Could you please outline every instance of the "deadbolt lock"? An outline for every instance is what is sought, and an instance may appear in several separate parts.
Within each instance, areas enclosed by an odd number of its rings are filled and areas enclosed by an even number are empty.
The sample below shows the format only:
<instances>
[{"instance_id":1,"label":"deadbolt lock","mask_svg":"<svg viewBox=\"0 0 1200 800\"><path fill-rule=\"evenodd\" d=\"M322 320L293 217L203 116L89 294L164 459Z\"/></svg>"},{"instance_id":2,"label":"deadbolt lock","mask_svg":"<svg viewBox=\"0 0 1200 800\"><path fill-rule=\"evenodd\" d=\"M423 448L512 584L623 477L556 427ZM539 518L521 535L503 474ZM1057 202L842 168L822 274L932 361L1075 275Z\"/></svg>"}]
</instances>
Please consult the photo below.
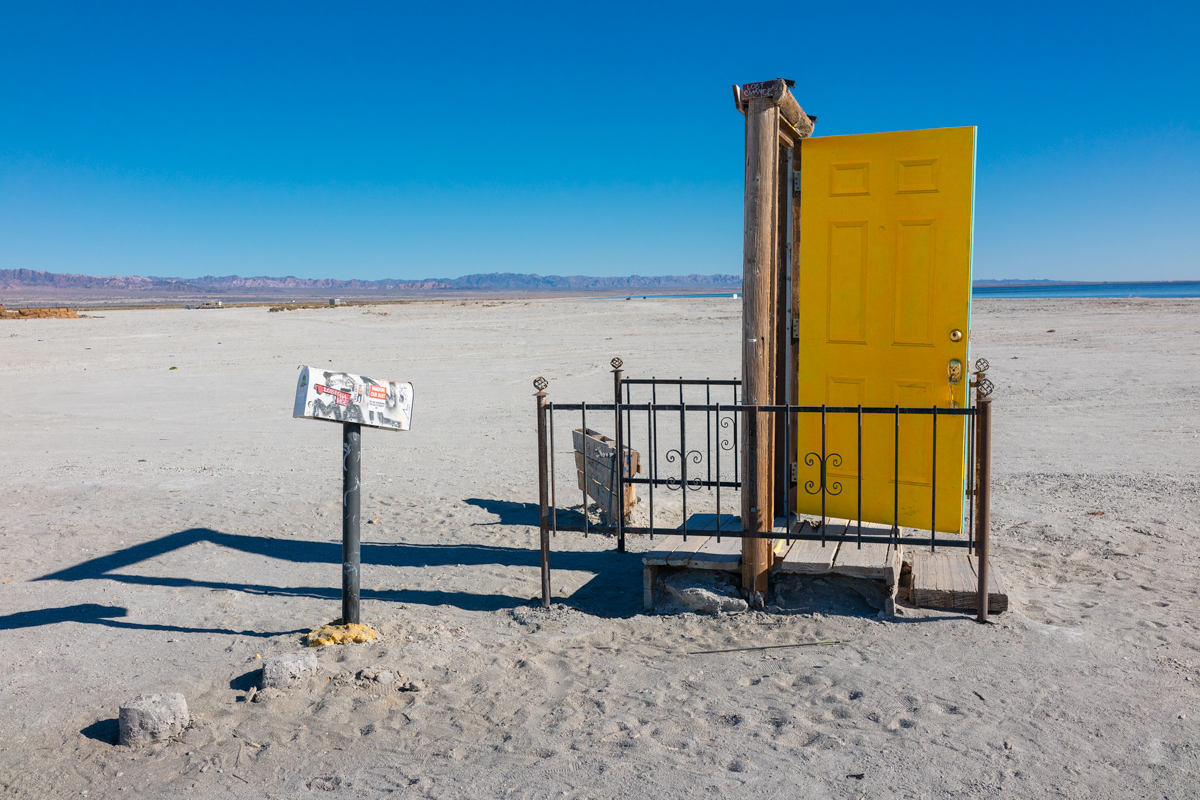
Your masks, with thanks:
<instances>
[{"instance_id":1,"label":"deadbolt lock","mask_svg":"<svg viewBox=\"0 0 1200 800\"><path fill-rule=\"evenodd\" d=\"M954 329L949 334L951 342L958 342L963 339L963 335L962 331L958 329Z\"/></svg>"},{"instance_id":2,"label":"deadbolt lock","mask_svg":"<svg viewBox=\"0 0 1200 800\"><path fill-rule=\"evenodd\" d=\"M960 383L963 376L963 363L958 359L951 359L948 364L948 373L949 383L953 385Z\"/></svg>"}]
</instances>

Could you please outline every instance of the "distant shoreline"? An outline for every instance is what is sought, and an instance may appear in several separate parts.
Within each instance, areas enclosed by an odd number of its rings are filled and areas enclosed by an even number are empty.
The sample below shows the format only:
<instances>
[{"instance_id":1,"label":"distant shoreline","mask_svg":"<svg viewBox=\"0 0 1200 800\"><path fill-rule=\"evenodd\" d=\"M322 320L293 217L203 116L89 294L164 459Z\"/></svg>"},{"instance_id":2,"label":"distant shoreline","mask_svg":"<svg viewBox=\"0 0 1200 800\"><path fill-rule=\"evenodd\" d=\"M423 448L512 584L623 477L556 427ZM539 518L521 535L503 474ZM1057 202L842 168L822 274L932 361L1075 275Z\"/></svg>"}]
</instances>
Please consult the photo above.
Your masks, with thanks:
<instances>
[{"instance_id":1,"label":"distant shoreline","mask_svg":"<svg viewBox=\"0 0 1200 800\"><path fill-rule=\"evenodd\" d=\"M350 304L375 303L560 298L650 298L726 297L742 294L740 275L712 275L600 277L494 273L463 276L459 278L404 281L389 279L375 281L224 276L187 279L130 276L106 277L61 274L26 270L0 270L0 304L15 308L42 305L68 305L79 308L170 307L221 300L226 306L312 304L339 298ZM1200 280L1087 282L1034 279L975 280L972 289L973 299L1099 297L1149 297L1172 298L1200 297Z\"/></svg>"}]
</instances>

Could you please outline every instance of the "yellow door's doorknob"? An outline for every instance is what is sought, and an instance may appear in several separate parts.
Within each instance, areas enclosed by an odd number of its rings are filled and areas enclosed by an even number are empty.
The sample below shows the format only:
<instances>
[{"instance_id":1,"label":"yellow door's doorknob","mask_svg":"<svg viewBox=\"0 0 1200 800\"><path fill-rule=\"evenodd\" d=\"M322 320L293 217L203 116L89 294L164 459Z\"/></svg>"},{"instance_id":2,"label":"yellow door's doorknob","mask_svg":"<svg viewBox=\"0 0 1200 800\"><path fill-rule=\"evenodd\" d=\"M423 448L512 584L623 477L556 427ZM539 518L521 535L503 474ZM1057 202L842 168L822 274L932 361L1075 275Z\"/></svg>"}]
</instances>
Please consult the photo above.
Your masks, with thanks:
<instances>
[{"instance_id":1,"label":"yellow door's doorknob","mask_svg":"<svg viewBox=\"0 0 1200 800\"><path fill-rule=\"evenodd\" d=\"M953 329L949 335L952 342L958 342L963 339L963 335L962 331L958 329Z\"/></svg>"}]
</instances>

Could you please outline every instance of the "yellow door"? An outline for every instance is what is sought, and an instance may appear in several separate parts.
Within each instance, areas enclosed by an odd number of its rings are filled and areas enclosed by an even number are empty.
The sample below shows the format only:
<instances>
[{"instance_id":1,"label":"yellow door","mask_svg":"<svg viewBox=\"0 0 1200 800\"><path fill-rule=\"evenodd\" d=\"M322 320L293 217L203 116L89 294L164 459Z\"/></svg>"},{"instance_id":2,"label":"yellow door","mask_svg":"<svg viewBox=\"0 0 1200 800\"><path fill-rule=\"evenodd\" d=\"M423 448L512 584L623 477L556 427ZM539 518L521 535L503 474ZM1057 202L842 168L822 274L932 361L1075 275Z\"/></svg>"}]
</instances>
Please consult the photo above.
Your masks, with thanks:
<instances>
[{"instance_id":1,"label":"yellow door","mask_svg":"<svg viewBox=\"0 0 1200 800\"><path fill-rule=\"evenodd\" d=\"M807 138L801 142L801 171L797 380L799 405L962 408L966 406L973 220L975 131L974 127ZM962 531L966 428L963 417L938 417L934 476L933 414L900 416L898 486L894 478L896 425L894 415L863 414L861 519L891 525L897 512L900 526L930 529L934 505L931 487L936 476L936 530L957 533ZM821 415L801 414L799 418L797 508L800 513L820 514L823 495L827 516L857 519L859 497L858 423L856 414L828 414L825 432L826 484L821 491Z\"/></svg>"}]
</instances>

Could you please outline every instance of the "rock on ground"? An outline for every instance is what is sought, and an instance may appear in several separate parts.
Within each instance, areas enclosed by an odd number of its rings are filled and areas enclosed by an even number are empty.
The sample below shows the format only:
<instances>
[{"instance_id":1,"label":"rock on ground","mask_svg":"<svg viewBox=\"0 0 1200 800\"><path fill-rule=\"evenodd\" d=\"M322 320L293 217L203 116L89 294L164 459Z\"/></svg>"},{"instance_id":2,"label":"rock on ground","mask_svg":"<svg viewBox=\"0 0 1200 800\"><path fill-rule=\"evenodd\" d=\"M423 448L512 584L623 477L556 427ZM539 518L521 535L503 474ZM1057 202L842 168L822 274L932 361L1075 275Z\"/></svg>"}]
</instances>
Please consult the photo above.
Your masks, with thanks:
<instances>
[{"instance_id":1,"label":"rock on ground","mask_svg":"<svg viewBox=\"0 0 1200 800\"><path fill-rule=\"evenodd\" d=\"M299 680L303 675L316 672L318 668L316 654L310 650L270 657L264 660L262 671L261 685L263 689L271 688L280 689L289 687Z\"/></svg>"},{"instance_id":2,"label":"rock on ground","mask_svg":"<svg viewBox=\"0 0 1200 800\"><path fill-rule=\"evenodd\" d=\"M119 711L119 743L124 746L138 747L178 735L186 728L190 719L185 697L178 693L155 693L141 695L121 705Z\"/></svg>"},{"instance_id":3,"label":"rock on ground","mask_svg":"<svg viewBox=\"0 0 1200 800\"><path fill-rule=\"evenodd\" d=\"M663 580L664 595L667 601L666 609L679 611L701 613L733 613L747 611L748 605L746 601L737 596L738 589L734 583L721 573L698 570L689 570L684 572L668 575Z\"/></svg>"}]
</instances>

